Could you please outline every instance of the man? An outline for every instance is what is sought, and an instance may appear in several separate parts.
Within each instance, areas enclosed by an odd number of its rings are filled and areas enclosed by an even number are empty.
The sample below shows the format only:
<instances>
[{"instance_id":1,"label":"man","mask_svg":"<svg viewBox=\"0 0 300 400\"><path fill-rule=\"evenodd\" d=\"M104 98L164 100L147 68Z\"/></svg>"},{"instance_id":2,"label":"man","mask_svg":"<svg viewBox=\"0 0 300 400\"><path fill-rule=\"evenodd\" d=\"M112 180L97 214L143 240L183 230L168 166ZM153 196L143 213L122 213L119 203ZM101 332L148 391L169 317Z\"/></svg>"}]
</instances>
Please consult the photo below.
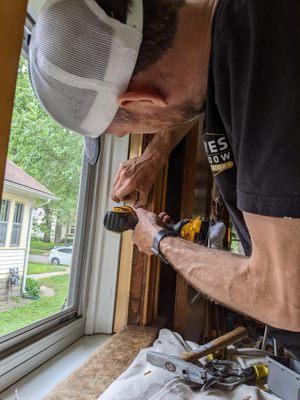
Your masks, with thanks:
<instances>
[{"instance_id":1,"label":"man","mask_svg":"<svg viewBox=\"0 0 300 400\"><path fill-rule=\"evenodd\" d=\"M126 0L49 0L38 21L30 46L31 79L37 95L44 107L59 123L86 136L97 137L104 132L120 136L130 133L157 133L142 157L122 165L115 181L113 199L122 200L139 193L138 205L144 204L155 177L171 151L184 135L184 130L174 129L185 121L192 121L207 105L203 139L211 168L245 250L246 257L201 247L173 236L164 227L159 217L140 208L135 209L140 220L132 236L140 250L149 254L153 251L169 263L192 285L220 303L279 329L281 339L299 358L300 328L300 158L296 152L300 147L300 6L296 0L192 0L188 1L156 0L135 0L130 3Z\"/></svg>"}]
</instances>

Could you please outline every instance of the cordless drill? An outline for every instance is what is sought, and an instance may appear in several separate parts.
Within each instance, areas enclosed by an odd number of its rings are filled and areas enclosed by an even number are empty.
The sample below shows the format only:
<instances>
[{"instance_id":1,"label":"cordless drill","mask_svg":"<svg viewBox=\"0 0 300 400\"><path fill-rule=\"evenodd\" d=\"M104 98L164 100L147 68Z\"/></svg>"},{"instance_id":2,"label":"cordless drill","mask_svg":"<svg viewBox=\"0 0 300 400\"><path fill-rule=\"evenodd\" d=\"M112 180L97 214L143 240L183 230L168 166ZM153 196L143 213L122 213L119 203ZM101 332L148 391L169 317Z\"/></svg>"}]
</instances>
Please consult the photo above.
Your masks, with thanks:
<instances>
[{"instance_id":1,"label":"cordless drill","mask_svg":"<svg viewBox=\"0 0 300 400\"><path fill-rule=\"evenodd\" d=\"M209 226L209 222L201 219L202 218L198 217L194 219L186 219L182 220L175 224L169 223L164 224L167 229L171 230L177 234L182 238L189 241L204 245L207 241L207 237ZM138 218L135 212L131 207L127 206L123 206L119 207L115 207L111 210L107 212L104 218L104 225L107 230L117 233L121 233L125 231L134 229L138 222Z\"/></svg>"}]
</instances>

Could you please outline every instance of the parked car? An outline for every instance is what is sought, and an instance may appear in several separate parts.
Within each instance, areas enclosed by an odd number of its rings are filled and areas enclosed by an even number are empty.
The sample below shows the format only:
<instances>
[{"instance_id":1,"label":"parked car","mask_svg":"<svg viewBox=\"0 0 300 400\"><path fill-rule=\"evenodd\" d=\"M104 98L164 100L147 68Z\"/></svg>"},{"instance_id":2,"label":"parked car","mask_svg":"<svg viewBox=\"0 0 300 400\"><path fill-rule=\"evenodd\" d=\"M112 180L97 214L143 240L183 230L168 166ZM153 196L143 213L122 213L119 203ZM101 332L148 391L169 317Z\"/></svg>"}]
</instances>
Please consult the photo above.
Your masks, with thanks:
<instances>
[{"instance_id":1,"label":"parked car","mask_svg":"<svg viewBox=\"0 0 300 400\"><path fill-rule=\"evenodd\" d=\"M54 246L53 249L57 249L62 247L69 248L71 247L72 249L74 244L73 243L73 242L70 243L64 244L64 245L62 244Z\"/></svg>"},{"instance_id":2,"label":"parked car","mask_svg":"<svg viewBox=\"0 0 300 400\"><path fill-rule=\"evenodd\" d=\"M49 254L49 258L50 262L54 265L66 265L70 266L72 261L72 257L73 247L69 246L63 246L61 247L57 247L52 249Z\"/></svg>"}]
</instances>

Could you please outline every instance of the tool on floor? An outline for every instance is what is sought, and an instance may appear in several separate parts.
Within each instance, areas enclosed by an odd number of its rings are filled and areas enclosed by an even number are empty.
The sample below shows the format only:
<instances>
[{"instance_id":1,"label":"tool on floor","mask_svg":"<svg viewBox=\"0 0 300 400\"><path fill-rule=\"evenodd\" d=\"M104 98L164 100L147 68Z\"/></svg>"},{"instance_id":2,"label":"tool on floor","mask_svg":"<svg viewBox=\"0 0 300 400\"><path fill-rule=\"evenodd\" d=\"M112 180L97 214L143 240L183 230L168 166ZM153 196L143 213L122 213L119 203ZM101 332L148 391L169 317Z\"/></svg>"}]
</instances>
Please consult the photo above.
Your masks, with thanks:
<instances>
[{"instance_id":1,"label":"tool on floor","mask_svg":"<svg viewBox=\"0 0 300 400\"><path fill-rule=\"evenodd\" d=\"M205 244L209 227L209 222L201 219L200 217L193 219L186 219L182 220L175 224L167 223L165 224L166 228L172 230L182 238L186 240L201 244ZM104 219L104 225L106 229L116 233L121 233L128 230L133 230L138 222L138 218L135 212L131 207L127 206L122 206L116 207L106 213Z\"/></svg>"},{"instance_id":2,"label":"tool on floor","mask_svg":"<svg viewBox=\"0 0 300 400\"><path fill-rule=\"evenodd\" d=\"M247 337L248 337L248 332L246 328L242 327L239 327L234 330L224 335L219 337L204 345L200 346L193 351L182 354L182 359L186 361L191 362L195 361L210 354L223 349L232 344L234 344Z\"/></svg>"},{"instance_id":3,"label":"tool on floor","mask_svg":"<svg viewBox=\"0 0 300 400\"><path fill-rule=\"evenodd\" d=\"M167 370L172 373L193 383L201 385L201 390L203 391L214 385L230 390L242 383L249 382L253 382L266 378L268 374L268 369L266 365L260 363L244 368L242 368L234 362L229 360L213 358L206 359L206 364L203 366L196 365L190 362L186 361L187 356L185 356L185 360L177 356L170 355L153 351L148 351L146 357L147 361L153 365ZM218 342L213 341L198 347L197 351L186 354L193 359L203 357L217 350L221 350L234 343L246 337L248 333L245 328L237 328L236 330L219 338ZM253 348L255 355L261 356L261 352L265 357L265 352ZM246 356L252 355L251 349L246 349ZM243 354L242 347L238 352L239 356Z\"/></svg>"},{"instance_id":4,"label":"tool on floor","mask_svg":"<svg viewBox=\"0 0 300 400\"><path fill-rule=\"evenodd\" d=\"M215 359L207 363L204 367L200 367L194 364L185 361L178 357L153 351L147 351L146 360L153 365L165 369L174 374L191 382L198 384L202 386L201 391L207 390L211 386L216 385L222 388L229 390L242 383L254 381L267 378L268 370L264 364L259 364L246 368L239 368L232 361Z\"/></svg>"}]
</instances>

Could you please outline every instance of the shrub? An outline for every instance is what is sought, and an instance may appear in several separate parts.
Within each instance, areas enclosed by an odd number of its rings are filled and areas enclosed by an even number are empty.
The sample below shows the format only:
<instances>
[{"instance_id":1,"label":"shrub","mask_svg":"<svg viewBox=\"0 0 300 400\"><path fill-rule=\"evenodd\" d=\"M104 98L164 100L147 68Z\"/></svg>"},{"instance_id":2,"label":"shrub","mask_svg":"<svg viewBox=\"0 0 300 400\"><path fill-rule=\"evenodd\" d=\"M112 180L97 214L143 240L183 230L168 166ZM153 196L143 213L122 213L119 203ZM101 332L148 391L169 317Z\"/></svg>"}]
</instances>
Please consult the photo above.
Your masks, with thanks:
<instances>
[{"instance_id":1,"label":"shrub","mask_svg":"<svg viewBox=\"0 0 300 400\"><path fill-rule=\"evenodd\" d=\"M48 251L52 249L55 245L55 243L51 242L45 242L37 238L33 238L35 237L31 238L30 247L30 249L41 250Z\"/></svg>"},{"instance_id":2,"label":"shrub","mask_svg":"<svg viewBox=\"0 0 300 400\"><path fill-rule=\"evenodd\" d=\"M40 289L40 285L38 281L34 279L30 278L27 278L26 281L26 286L25 288L27 297L28 296L39 297Z\"/></svg>"}]
</instances>

